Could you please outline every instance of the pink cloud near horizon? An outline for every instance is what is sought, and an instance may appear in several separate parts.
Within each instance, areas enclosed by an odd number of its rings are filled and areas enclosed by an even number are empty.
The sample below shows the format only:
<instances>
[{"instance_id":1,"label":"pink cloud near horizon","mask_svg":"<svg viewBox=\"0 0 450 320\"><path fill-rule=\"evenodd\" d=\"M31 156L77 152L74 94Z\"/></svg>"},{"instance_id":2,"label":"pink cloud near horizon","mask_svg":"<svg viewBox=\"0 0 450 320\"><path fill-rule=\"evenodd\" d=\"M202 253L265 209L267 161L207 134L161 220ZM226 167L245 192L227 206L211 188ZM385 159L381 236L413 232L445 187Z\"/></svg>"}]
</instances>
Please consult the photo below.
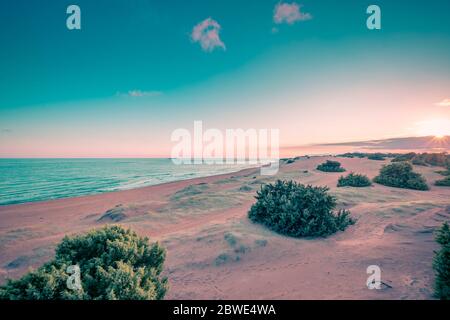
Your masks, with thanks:
<instances>
[{"instance_id":1,"label":"pink cloud near horizon","mask_svg":"<svg viewBox=\"0 0 450 320\"><path fill-rule=\"evenodd\" d=\"M446 107L450 106L450 98L445 98L447 99L444 99L441 101L435 104L437 106L442 106Z\"/></svg>"}]
</instances>

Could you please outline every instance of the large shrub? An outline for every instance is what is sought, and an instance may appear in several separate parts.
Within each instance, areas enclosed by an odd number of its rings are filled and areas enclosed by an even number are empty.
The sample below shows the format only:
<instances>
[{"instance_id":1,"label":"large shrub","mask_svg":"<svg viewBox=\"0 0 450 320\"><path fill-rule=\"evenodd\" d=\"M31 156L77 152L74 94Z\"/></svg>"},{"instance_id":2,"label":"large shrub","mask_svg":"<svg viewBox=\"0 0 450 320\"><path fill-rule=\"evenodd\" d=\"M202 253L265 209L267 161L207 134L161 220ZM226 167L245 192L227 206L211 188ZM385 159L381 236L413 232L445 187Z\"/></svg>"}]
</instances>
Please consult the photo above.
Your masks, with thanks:
<instances>
[{"instance_id":1,"label":"large shrub","mask_svg":"<svg viewBox=\"0 0 450 320\"><path fill-rule=\"evenodd\" d=\"M56 249L55 258L38 269L27 274L18 280L9 280L5 286L0 288L0 299L23 300L46 300L75 299L88 300L93 299L114 300L118 299L147 300L162 299L167 289L167 280L160 276L165 258L165 250L156 243L150 245L147 238L138 237L135 233L117 226L111 226L96 230L83 235L72 237L65 237ZM68 289L67 281L71 274L67 273L67 268L74 265L78 265L80 270L81 290Z\"/></svg>"},{"instance_id":2,"label":"large shrub","mask_svg":"<svg viewBox=\"0 0 450 320\"><path fill-rule=\"evenodd\" d=\"M254 222L260 223L279 233L295 237L304 237L327 236L345 228L354 223L347 210L339 210L336 214L333 211L336 205L336 200L333 196L329 195L327 187L319 187L307 186L291 181L282 181L278 180L275 184L269 184L262 186L256 197L257 201L252 206L249 212L249 218Z\"/></svg>"},{"instance_id":3,"label":"large shrub","mask_svg":"<svg viewBox=\"0 0 450 320\"><path fill-rule=\"evenodd\" d=\"M436 241L441 245L441 249L437 252L434 258L433 264L433 268L436 274L435 281L435 296L440 299L446 300L450 300L450 228L448 224L444 223L442 227L437 231Z\"/></svg>"},{"instance_id":4,"label":"large shrub","mask_svg":"<svg viewBox=\"0 0 450 320\"><path fill-rule=\"evenodd\" d=\"M346 169L342 168L340 162L336 161L327 160L326 162L321 164L317 166L317 170L323 171L326 172L344 172L345 170Z\"/></svg>"},{"instance_id":5,"label":"large shrub","mask_svg":"<svg viewBox=\"0 0 450 320\"><path fill-rule=\"evenodd\" d=\"M338 187L343 187L347 186L356 187L367 187L372 185L372 184L369 178L365 175L351 173L346 176L341 176L338 180L337 188Z\"/></svg>"},{"instance_id":6,"label":"large shrub","mask_svg":"<svg viewBox=\"0 0 450 320\"><path fill-rule=\"evenodd\" d=\"M384 185L393 187L414 189L417 190L428 190L429 188L424 178L419 173L413 172L412 165L408 162L397 162L382 167L378 176L373 179L374 182Z\"/></svg>"}]
</instances>

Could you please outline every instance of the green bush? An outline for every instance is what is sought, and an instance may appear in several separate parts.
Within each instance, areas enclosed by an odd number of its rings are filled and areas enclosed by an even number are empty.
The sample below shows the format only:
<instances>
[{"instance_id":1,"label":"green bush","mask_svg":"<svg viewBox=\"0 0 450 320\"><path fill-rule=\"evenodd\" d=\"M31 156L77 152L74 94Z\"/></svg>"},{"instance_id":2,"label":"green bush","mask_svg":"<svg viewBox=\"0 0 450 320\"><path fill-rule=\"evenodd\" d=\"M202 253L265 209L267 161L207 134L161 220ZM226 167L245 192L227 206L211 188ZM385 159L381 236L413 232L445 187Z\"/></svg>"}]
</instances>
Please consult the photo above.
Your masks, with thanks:
<instances>
[{"instance_id":1,"label":"green bush","mask_svg":"<svg viewBox=\"0 0 450 320\"><path fill-rule=\"evenodd\" d=\"M425 153L417 154L413 152L405 154L397 155L391 162L411 161L413 164L418 165L427 166L425 165L437 166L448 167L450 164L450 156L446 153Z\"/></svg>"},{"instance_id":2,"label":"green bush","mask_svg":"<svg viewBox=\"0 0 450 320\"><path fill-rule=\"evenodd\" d=\"M345 153L343 154L337 155L338 157L353 158L363 158L367 155L365 153L355 152L351 153L347 152L349 153Z\"/></svg>"},{"instance_id":3,"label":"green bush","mask_svg":"<svg viewBox=\"0 0 450 320\"><path fill-rule=\"evenodd\" d=\"M402 154L395 157L392 161L392 162L396 162L411 161L416 155L416 153L412 152L410 153Z\"/></svg>"},{"instance_id":4,"label":"green bush","mask_svg":"<svg viewBox=\"0 0 450 320\"><path fill-rule=\"evenodd\" d=\"M412 159L411 163L414 165L423 166L427 166L427 164L425 160L425 159L418 157L416 157Z\"/></svg>"},{"instance_id":5,"label":"green bush","mask_svg":"<svg viewBox=\"0 0 450 320\"><path fill-rule=\"evenodd\" d=\"M437 173L447 177L450 176L450 161L446 163L445 167L446 169L444 170L440 170L435 172Z\"/></svg>"},{"instance_id":6,"label":"green bush","mask_svg":"<svg viewBox=\"0 0 450 320\"><path fill-rule=\"evenodd\" d=\"M380 153L376 153L372 154L369 154L367 158L370 160L376 160L380 161L381 160L385 160L385 155Z\"/></svg>"},{"instance_id":7,"label":"green bush","mask_svg":"<svg viewBox=\"0 0 450 320\"><path fill-rule=\"evenodd\" d=\"M355 152L351 153L346 153L338 155L337 156L337 157L356 158L364 158L366 157L372 160L384 160L384 158L394 158L398 156L399 156L399 154L391 153L366 153L358 152Z\"/></svg>"},{"instance_id":8,"label":"green bush","mask_svg":"<svg viewBox=\"0 0 450 320\"><path fill-rule=\"evenodd\" d=\"M450 156L445 153L424 153L416 156L419 160L433 166L440 166L445 167L449 165L450 163Z\"/></svg>"},{"instance_id":9,"label":"green bush","mask_svg":"<svg viewBox=\"0 0 450 320\"><path fill-rule=\"evenodd\" d=\"M326 172L344 172L345 170L346 169L342 168L340 162L336 161L327 160L326 162L321 164L317 166L317 170L323 171Z\"/></svg>"},{"instance_id":10,"label":"green bush","mask_svg":"<svg viewBox=\"0 0 450 320\"><path fill-rule=\"evenodd\" d=\"M444 176L450 176L450 170L446 169L448 170L442 170L434 171L437 173Z\"/></svg>"},{"instance_id":11,"label":"green bush","mask_svg":"<svg viewBox=\"0 0 450 320\"><path fill-rule=\"evenodd\" d=\"M89 300L93 299L108 300L147 300L162 299L167 289L167 279L160 277L165 257L165 250L156 243L150 245L147 238L138 237L135 233L117 226L111 226L92 231L86 234L73 237L65 237L56 249L55 258L38 269L27 274L18 280L8 280L7 284L0 288L0 299L17 300L61 300L72 299ZM66 273L68 266L78 265L80 269L81 290L68 289L67 282L70 274Z\"/></svg>"},{"instance_id":12,"label":"green bush","mask_svg":"<svg viewBox=\"0 0 450 320\"><path fill-rule=\"evenodd\" d=\"M448 223L444 223L442 227L437 232L436 240L441 246L441 248L436 254L433 261L433 268L435 272L435 296L440 299L445 300L450 300L450 228Z\"/></svg>"},{"instance_id":13,"label":"green bush","mask_svg":"<svg viewBox=\"0 0 450 320\"><path fill-rule=\"evenodd\" d=\"M382 167L378 176L373 179L374 182L384 185L392 187L405 188L419 190L428 190L429 188L424 178L418 173L414 172L411 164L407 162L397 162Z\"/></svg>"},{"instance_id":14,"label":"green bush","mask_svg":"<svg viewBox=\"0 0 450 320\"><path fill-rule=\"evenodd\" d=\"M278 180L275 184L267 184L261 187L261 190L257 192L256 201L252 206L249 212L249 218L254 222L260 223L277 232L286 235L296 237L309 237L326 236L334 233L340 230L345 230L347 226L355 222L350 216L348 210L340 210L335 214L333 211L336 205L336 200L333 196L329 195L327 187L319 187L307 186L291 181L282 181Z\"/></svg>"},{"instance_id":15,"label":"green bush","mask_svg":"<svg viewBox=\"0 0 450 320\"><path fill-rule=\"evenodd\" d=\"M356 187L364 187L371 186L372 184L369 178L365 175L351 173L346 176L341 176L338 180L337 188L338 187L343 187L347 186Z\"/></svg>"},{"instance_id":16,"label":"green bush","mask_svg":"<svg viewBox=\"0 0 450 320\"><path fill-rule=\"evenodd\" d=\"M446 178L439 180L438 179L435 183L436 186L450 186L450 176L447 176Z\"/></svg>"}]
</instances>

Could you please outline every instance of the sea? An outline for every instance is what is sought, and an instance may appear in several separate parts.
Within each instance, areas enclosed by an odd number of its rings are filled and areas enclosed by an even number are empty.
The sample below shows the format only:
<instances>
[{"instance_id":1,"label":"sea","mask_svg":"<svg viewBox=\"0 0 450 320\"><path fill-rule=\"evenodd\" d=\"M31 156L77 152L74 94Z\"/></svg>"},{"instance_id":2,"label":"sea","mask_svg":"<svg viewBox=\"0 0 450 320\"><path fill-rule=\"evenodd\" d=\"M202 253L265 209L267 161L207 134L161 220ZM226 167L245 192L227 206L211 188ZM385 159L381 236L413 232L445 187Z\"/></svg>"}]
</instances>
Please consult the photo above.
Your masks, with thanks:
<instances>
[{"instance_id":1,"label":"sea","mask_svg":"<svg viewBox=\"0 0 450 320\"><path fill-rule=\"evenodd\" d=\"M250 166L246 165L211 165L207 164L195 165L175 165L171 159L163 158L159 159L0 159L0 205L6 205L82 196L114 191L131 189L169 182L234 172Z\"/></svg>"}]
</instances>

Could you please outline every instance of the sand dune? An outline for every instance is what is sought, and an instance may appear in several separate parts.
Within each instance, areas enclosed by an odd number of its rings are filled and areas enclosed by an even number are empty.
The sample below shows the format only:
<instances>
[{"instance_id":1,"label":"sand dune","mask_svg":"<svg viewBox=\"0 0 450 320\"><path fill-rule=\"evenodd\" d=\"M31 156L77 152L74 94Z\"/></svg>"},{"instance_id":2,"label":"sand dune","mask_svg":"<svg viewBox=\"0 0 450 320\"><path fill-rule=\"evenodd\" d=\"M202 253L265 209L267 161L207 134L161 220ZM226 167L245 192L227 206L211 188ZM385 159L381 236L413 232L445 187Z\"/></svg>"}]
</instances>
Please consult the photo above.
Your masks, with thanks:
<instances>
[{"instance_id":1,"label":"sand dune","mask_svg":"<svg viewBox=\"0 0 450 320\"><path fill-rule=\"evenodd\" d=\"M248 169L237 173L177 182L137 189L76 198L0 207L0 275L2 283L6 277L17 277L26 272L30 266L37 267L52 257L54 246L65 234L77 233L109 223L117 223L135 230L140 234L162 242L168 251L165 271L170 283L167 299L431 299L433 278L432 265L433 252L437 247L433 239L433 230L450 218L450 188L431 186L434 181L441 178L432 167L414 167L423 174L432 188L428 192L391 188L378 185L368 188L335 188L340 173L324 173L315 170L316 165L331 157L313 157L282 166L277 177L260 177L258 169ZM262 183L271 182L278 178L295 180L306 184L327 185L338 199L339 207L349 208L357 223L345 231L325 239L297 239L281 236L247 220L247 212L254 200L253 196ZM374 177L385 161L339 158L343 166L348 170ZM373 264L380 265L384 284L382 290L369 290L366 286L366 267Z\"/></svg>"}]
</instances>

